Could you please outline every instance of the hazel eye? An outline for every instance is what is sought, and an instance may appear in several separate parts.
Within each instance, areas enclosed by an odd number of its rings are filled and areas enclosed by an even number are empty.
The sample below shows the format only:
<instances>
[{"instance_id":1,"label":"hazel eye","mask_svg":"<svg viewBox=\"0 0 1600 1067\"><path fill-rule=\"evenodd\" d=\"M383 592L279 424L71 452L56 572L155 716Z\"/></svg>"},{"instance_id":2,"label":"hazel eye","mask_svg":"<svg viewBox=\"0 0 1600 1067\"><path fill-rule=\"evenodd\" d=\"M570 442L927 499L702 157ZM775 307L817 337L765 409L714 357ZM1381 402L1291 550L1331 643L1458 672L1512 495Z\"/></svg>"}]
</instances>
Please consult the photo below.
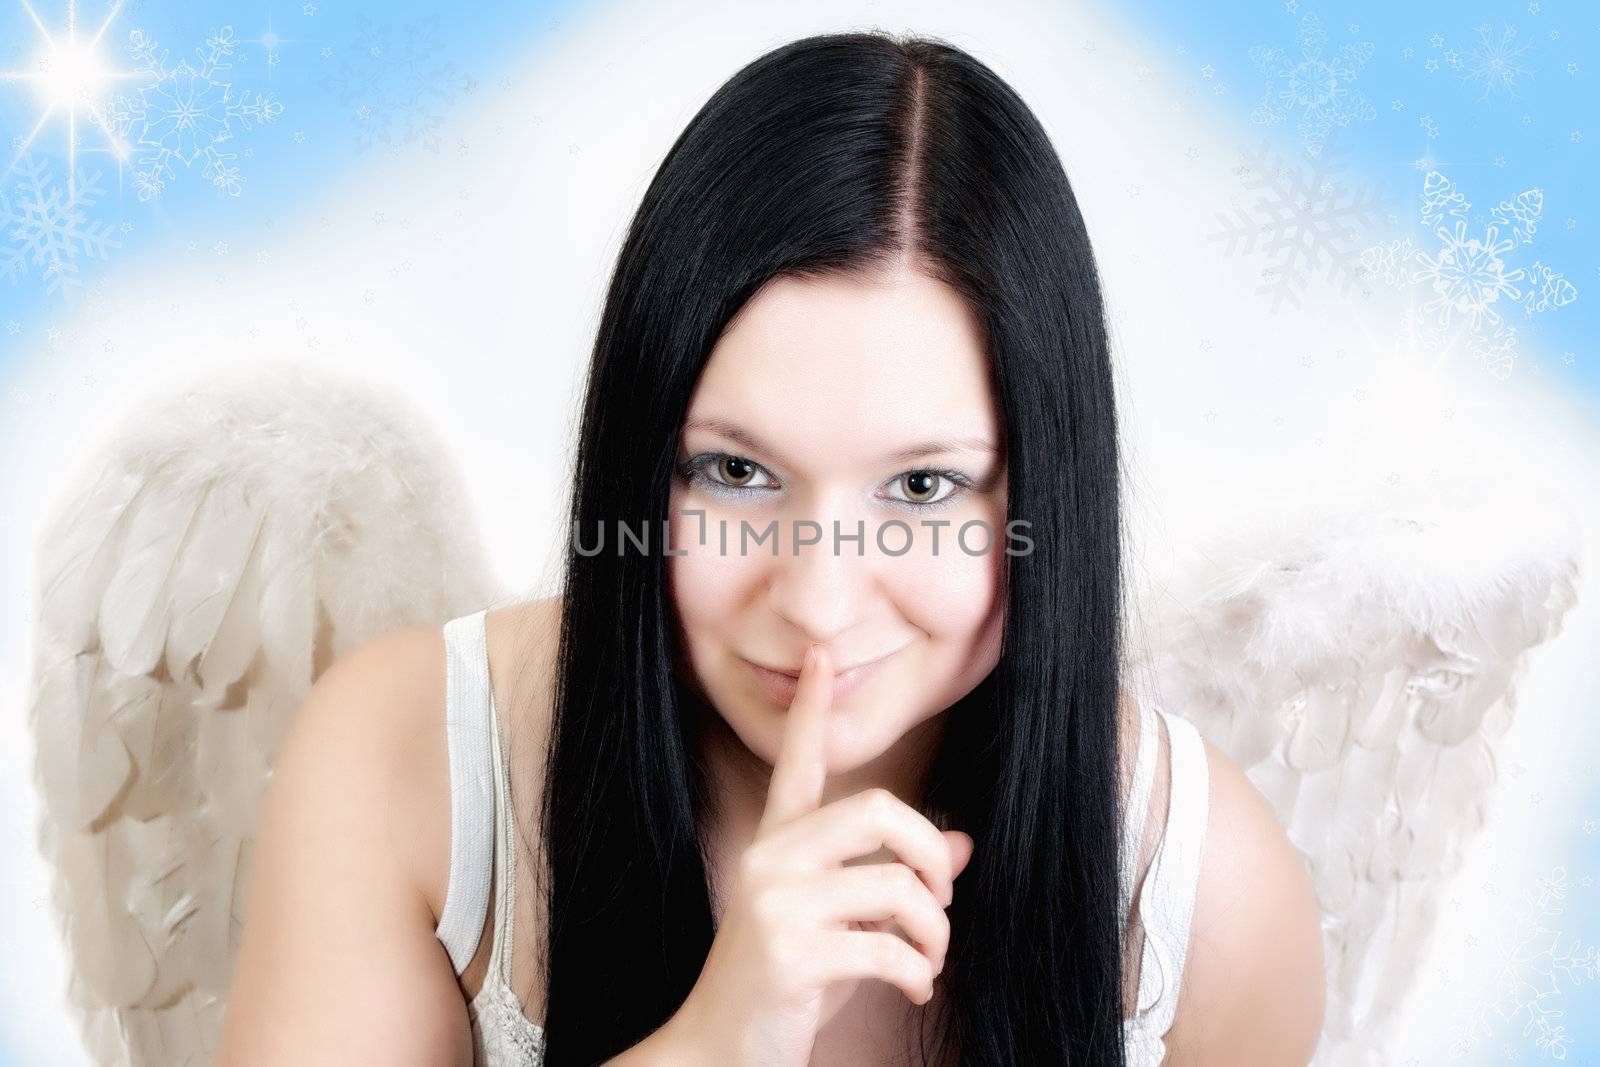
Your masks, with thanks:
<instances>
[{"instance_id":1,"label":"hazel eye","mask_svg":"<svg viewBox=\"0 0 1600 1067\"><path fill-rule=\"evenodd\" d=\"M721 457L716 464L718 474L729 486L743 487L753 478L757 470L754 464L740 457L730 455Z\"/></svg>"},{"instance_id":2,"label":"hazel eye","mask_svg":"<svg viewBox=\"0 0 1600 1067\"><path fill-rule=\"evenodd\" d=\"M708 489L746 496L750 492L775 488L776 483L763 467L743 457L725 453L707 453L694 458L682 467L682 476L691 481L696 481Z\"/></svg>"},{"instance_id":3,"label":"hazel eye","mask_svg":"<svg viewBox=\"0 0 1600 1067\"><path fill-rule=\"evenodd\" d=\"M905 495L897 498L909 503L923 505L936 503L948 497L957 487L955 482L936 471L919 470L907 472L896 478L894 485L905 486Z\"/></svg>"}]
</instances>

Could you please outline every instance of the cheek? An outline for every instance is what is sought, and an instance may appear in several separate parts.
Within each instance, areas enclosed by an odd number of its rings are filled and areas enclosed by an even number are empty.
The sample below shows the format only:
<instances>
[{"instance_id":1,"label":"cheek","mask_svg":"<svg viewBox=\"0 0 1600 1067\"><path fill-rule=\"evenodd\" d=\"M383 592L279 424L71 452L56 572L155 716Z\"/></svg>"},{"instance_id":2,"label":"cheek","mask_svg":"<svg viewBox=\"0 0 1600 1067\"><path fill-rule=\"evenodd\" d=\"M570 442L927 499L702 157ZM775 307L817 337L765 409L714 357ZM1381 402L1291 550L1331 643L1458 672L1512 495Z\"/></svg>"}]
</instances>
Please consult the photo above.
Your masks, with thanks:
<instances>
[{"instance_id":1,"label":"cheek","mask_svg":"<svg viewBox=\"0 0 1600 1067\"><path fill-rule=\"evenodd\" d=\"M984 516L990 530L974 525L958 540L960 524L973 518L969 515L936 530L914 523L915 541L911 552L887 561L885 580L902 615L950 653L977 654L988 630L993 629L1002 614L1001 579L1006 561L1003 522L996 524Z\"/></svg>"},{"instance_id":2,"label":"cheek","mask_svg":"<svg viewBox=\"0 0 1600 1067\"><path fill-rule=\"evenodd\" d=\"M665 560L671 600L693 668L704 678L713 668L711 657L715 649L726 645L743 621L760 577L760 556L740 556L735 550L723 556L718 549L717 534L719 516L710 510L703 516L681 514L679 501L674 494L671 513L670 547L675 554ZM704 531L706 544L699 544Z\"/></svg>"}]
</instances>

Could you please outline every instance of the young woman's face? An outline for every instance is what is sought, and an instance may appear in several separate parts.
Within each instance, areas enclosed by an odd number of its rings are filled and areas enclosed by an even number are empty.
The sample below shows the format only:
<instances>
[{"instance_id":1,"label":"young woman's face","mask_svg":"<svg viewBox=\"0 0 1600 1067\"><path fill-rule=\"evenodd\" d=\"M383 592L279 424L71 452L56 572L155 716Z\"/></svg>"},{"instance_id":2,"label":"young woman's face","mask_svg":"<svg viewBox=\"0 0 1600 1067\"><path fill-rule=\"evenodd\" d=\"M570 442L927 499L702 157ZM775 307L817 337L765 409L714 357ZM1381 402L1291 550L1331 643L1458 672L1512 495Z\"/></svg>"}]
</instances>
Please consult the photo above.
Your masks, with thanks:
<instances>
[{"instance_id":1,"label":"young woman's face","mask_svg":"<svg viewBox=\"0 0 1600 1067\"><path fill-rule=\"evenodd\" d=\"M979 683L997 663L1004 610L1000 585L1006 543L1006 457L979 327L954 289L919 273L903 272L886 281L853 276L774 279L747 302L714 347L688 407L671 498L671 536L670 587L694 684L749 749L768 763L775 762L788 703L809 642L827 645L837 674L827 772L842 775L883 754L912 728L949 707Z\"/></svg>"}]
</instances>

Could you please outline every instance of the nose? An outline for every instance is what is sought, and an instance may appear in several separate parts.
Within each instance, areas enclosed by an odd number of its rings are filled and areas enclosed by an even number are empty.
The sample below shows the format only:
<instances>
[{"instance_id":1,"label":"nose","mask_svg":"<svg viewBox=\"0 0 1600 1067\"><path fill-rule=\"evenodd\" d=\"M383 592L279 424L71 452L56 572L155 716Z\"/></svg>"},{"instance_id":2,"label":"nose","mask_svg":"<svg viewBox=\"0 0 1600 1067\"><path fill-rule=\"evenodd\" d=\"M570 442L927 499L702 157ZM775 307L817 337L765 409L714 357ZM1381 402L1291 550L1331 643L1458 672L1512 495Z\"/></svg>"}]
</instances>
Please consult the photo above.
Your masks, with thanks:
<instances>
[{"instance_id":1,"label":"nose","mask_svg":"<svg viewBox=\"0 0 1600 1067\"><path fill-rule=\"evenodd\" d=\"M870 524L862 521L860 542L852 539L857 529L857 517L839 517L838 551L835 551L833 518L814 518L822 532L818 541L800 546L795 555L795 536L817 537L815 528L802 525L797 531L795 519L785 517L777 556L769 559L768 599L772 610L809 642L829 644L852 628L861 619L879 580Z\"/></svg>"}]
</instances>

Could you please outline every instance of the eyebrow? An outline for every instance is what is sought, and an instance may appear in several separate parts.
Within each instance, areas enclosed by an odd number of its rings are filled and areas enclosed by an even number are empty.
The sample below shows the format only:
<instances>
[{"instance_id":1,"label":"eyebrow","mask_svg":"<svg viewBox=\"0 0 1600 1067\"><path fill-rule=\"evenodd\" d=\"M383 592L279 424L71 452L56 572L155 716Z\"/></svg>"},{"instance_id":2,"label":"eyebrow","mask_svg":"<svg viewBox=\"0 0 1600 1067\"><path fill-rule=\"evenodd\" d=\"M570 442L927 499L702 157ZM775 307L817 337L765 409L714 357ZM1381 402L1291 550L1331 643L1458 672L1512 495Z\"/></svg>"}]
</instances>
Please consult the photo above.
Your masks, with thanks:
<instances>
[{"instance_id":1,"label":"eyebrow","mask_svg":"<svg viewBox=\"0 0 1600 1067\"><path fill-rule=\"evenodd\" d=\"M937 438L915 444L893 451L883 458L889 461L899 462L915 460L932 455L963 452L995 454L997 447L984 435ZM685 426L685 431L698 429L725 437L756 452L772 456L782 462L786 462L781 455L754 435L732 422L716 418L690 419Z\"/></svg>"}]
</instances>

